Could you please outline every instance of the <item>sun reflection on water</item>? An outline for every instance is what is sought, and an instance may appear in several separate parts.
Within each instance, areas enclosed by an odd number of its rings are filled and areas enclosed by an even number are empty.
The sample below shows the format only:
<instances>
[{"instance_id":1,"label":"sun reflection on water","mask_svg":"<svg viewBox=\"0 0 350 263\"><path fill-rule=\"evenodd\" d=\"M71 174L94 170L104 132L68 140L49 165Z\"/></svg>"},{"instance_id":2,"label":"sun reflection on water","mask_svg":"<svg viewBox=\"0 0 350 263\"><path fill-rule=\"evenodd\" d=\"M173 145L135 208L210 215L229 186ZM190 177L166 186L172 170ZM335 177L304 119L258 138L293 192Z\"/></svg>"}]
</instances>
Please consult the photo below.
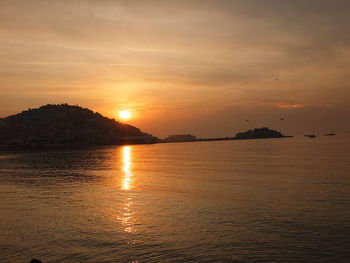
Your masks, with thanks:
<instances>
[{"instance_id":1,"label":"sun reflection on water","mask_svg":"<svg viewBox=\"0 0 350 263\"><path fill-rule=\"evenodd\" d=\"M121 189L126 191L133 188L132 183L133 172L132 171L132 161L131 146L123 146L122 151L122 166L123 176L121 180ZM133 216L132 206L133 204L131 196L126 196L124 204L121 211L120 211L118 217L117 215L117 219L121 224L124 231L128 233L132 233L135 232L134 226L135 222L135 218Z\"/></svg>"},{"instance_id":2,"label":"sun reflection on water","mask_svg":"<svg viewBox=\"0 0 350 263\"><path fill-rule=\"evenodd\" d=\"M124 173L124 176L122 180L122 189L125 190L130 190L132 187L132 177L133 175L131 165L131 147L129 146L124 146L123 149L123 167L122 169Z\"/></svg>"},{"instance_id":3,"label":"sun reflection on water","mask_svg":"<svg viewBox=\"0 0 350 263\"><path fill-rule=\"evenodd\" d=\"M134 227L135 220L133 217L133 213L131 209L132 204L131 198L127 198L126 202L121 213L121 216L118 217L118 219L123 227L124 231L128 233L132 233L135 232Z\"/></svg>"}]
</instances>

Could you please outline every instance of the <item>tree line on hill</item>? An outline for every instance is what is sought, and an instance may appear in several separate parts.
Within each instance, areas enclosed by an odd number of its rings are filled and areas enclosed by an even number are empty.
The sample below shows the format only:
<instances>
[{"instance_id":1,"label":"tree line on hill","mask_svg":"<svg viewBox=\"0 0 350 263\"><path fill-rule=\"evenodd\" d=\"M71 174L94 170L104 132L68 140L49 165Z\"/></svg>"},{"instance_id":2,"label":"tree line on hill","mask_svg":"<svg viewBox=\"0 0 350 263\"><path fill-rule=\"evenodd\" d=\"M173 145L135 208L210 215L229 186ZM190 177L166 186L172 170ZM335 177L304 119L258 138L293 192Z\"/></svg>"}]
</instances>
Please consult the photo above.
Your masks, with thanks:
<instances>
[{"instance_id":1,"label":"tree line on hill","mask_svg":"<svg viewBox=\"0 0 350 263\"><path fill-rule=\"evenodd\" d=\"M83 108L78 105L74 106L66 104L49 104L39 108L27 110L15 115L0 119L0 148L42 148L72 146L104 145L119 144L131 144L154 143L158 141L158 138L143 132L139 129L131 125L125 124L109 118L105 117L100 114L89 109Z\"/></svg>"}]
</instances>

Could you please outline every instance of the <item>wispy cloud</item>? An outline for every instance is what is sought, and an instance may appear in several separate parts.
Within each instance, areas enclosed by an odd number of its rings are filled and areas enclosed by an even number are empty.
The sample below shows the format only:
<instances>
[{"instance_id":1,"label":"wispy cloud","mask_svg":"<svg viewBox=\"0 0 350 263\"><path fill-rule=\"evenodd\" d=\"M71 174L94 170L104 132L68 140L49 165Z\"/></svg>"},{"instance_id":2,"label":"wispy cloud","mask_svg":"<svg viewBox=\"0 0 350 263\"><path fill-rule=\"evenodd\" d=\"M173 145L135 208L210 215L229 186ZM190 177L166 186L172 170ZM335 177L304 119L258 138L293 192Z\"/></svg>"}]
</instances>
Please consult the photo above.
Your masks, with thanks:
<instances>
[{"instance_id":1,"label":"wispy cloud","mask_svg":"<svg viewBox=\"0 0 350 263\"><path fill-rule=\"evenodd\" d=\"M291 109L303 108L307 106L303 104L277 104L276 106L277 108L286 109L284 108Z\"/></svg>"},{"instance_id":2,"label":"wispy cloud","mask_svg":"<svg viewBox=\"0 0 350 263\"><path fill-rule=\"evenodd\" d=\"M305 111L324 111L342 108L335 118L343 118L349 110L349 87L350 21L349 14L350 2L346 0L292 0L288 1L270 0L189 0L183 1L159 0L129 1L109 0L97 1L93 0L59 1L34 0L30 1L16 0L1 0L0 5L0 98L1 110L16 111L27 107L24 102L52 102L56 98L51 94L59 94L61 100L71 101L74 93L74 103L85 103L99 109L113 109L119 105L133 105L137 102L136 110L150 116L158 115L157 123L161 126L175 116L194 120L204 126L208 122L205 116L213 115L213 120L223 119L215 128L219 132L233 118L247 111L257 115L268 114L272 111L291 112L302 115ZM220 116L220 109L230 109ZM152 124L142 123L149 126L148 130L152 131Z\"/></svg>"}]
</instances>

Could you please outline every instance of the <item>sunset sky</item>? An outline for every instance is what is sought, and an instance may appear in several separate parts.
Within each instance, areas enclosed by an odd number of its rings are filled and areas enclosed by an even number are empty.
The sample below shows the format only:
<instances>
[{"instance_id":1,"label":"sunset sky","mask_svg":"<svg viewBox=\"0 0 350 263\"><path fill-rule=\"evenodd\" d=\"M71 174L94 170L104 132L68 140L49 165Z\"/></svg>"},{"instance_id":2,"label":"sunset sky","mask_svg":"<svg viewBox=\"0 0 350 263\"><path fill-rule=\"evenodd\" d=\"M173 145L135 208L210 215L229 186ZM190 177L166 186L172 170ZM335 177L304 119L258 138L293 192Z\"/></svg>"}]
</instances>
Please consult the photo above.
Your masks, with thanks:
<instances>
[{"instance_id":1,"label":"sunset sky","mask_svg":"<svg viewBox=\"0 0 350 263\"><path fill-rule=\"evenodd\" d=\"M334 131L341 133L350 133L350 1L345 0L126 0L0 0L0 118L23 110L51 103L78 104L117 119L119 111L128 110L133 114L129 123L157 136L164 137L170 134L191 133L199 137L230 136L237 132L250 128L267 126L292 135Z\"/></svg>"}]
</instances>

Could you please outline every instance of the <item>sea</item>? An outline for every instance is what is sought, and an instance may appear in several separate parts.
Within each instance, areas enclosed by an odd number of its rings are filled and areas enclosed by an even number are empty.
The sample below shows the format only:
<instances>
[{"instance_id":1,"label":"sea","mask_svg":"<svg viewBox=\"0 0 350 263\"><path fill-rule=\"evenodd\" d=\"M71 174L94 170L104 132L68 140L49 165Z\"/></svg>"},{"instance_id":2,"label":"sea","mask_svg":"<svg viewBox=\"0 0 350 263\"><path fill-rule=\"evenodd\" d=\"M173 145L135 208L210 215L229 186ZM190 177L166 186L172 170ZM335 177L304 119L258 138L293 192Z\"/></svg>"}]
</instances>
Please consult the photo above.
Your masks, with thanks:
<instances>
[{"instance_id":1,"label":"sea","mask_svg":"<svg viewBox=\"0 0 350 263\"><path fill-rule=\"evenodd\" d=\"M350 262L350 137L337 135L328 137L321 136L312 139L300 137L277 139L201 142L99 147L86 149L7 152L0 152L0 262L27 263L34 257L45 263L59 263L82 262L86 263L149 262L289 262Z\"/></svg>"}]
</instances>

